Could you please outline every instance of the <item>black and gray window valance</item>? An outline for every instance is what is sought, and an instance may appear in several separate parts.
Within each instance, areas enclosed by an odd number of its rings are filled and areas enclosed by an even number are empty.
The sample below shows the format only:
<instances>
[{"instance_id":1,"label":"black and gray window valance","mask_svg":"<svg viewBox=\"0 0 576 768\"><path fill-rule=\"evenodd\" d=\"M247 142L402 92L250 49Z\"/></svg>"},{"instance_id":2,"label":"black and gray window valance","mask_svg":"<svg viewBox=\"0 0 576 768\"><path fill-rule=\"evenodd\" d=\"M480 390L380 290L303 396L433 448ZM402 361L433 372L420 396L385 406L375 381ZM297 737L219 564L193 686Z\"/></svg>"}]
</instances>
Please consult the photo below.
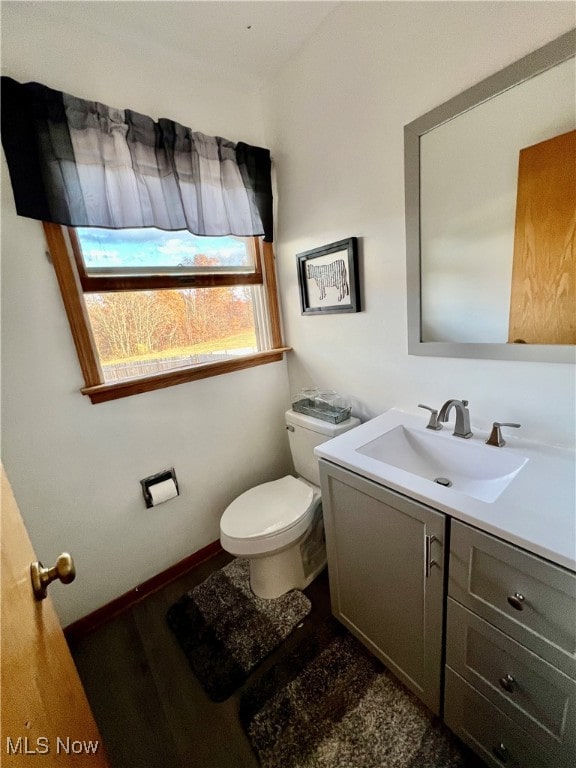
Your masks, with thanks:
<instances>
[{"instance_id":1,"label":"black and gray window valance","mask_svg":"<svg viewBox=\"0 0 576 768\"><path fill-rule=\"evenodd\" d=\"M167 230L188 230L196 235L219 236L230 234L241 236L263 235L267 241L272 241L272 202L270 150L201 134L164 117L158 121L128 109L118 109L72 96L37 83L21 84L8 77L2 77L2 142L7 159L18 215L67 225L115 228L154 227Z\"/></svg>"}]
</instances>

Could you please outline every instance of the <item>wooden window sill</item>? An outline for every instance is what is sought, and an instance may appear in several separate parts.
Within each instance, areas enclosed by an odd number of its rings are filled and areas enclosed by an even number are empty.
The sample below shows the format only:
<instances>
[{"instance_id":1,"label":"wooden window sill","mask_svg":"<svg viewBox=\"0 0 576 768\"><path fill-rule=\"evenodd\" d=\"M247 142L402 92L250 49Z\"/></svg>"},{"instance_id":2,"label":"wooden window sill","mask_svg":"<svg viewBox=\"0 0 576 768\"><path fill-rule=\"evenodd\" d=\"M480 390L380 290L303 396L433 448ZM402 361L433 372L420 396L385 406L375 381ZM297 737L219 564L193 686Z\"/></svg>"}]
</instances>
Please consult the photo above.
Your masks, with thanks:
<instances>
[{"instance_id":1,"label":"wooden window sill","mask_svg":"<svg viewBox=\"0 0 576 768\"><path fill-rule=\"evenodd\" d=\"M134 395L200 379L219 375L282 360L284 352L291 351L291 347L284 346L230 360L213 363L202 364L159 374L90 386L81 389L82 394L89 396L93 404L99 403Z\"/></svg>"}]
</instances>

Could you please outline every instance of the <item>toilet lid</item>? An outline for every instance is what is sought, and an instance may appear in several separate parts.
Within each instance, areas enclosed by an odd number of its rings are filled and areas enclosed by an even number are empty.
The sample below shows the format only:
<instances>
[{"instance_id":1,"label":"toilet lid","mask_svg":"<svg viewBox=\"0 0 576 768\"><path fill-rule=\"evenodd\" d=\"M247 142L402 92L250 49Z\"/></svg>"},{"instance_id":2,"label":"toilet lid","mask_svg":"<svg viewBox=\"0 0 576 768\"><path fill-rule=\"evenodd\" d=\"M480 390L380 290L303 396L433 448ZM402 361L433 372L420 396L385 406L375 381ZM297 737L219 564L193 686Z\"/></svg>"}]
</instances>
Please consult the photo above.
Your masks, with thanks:
<instances>
[{"instance_id":1,"label":"toilet lid","mask_svg":"<svg viewBox=\"0 0 576 768\"><path fill-rule=\"evenodd\" d=\"M220 522L221 531L228 536L236 538L260 538L272 535L295 525L308 511L313 501L313 489L305 483L291 475L277 480L259 485L243 493L228 506L223 515Z\"/></svg>"}]
</instances>

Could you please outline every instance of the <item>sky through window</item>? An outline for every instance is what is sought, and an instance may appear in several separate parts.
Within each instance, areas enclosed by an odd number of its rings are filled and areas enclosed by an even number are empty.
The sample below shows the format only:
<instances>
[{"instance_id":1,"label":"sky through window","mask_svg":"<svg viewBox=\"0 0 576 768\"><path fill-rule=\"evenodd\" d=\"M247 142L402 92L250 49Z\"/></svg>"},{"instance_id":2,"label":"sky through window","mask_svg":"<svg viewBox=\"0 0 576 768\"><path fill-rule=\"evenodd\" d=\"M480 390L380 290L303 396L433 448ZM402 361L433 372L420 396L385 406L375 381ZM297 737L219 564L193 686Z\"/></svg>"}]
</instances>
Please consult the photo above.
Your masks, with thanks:
<instances>
[{"instance_id":1,"label":"sky through window","mask_svg":"<svg viewBox=\"0 0 576 768\"><path fill-rule=\"evenodd\" d=\"M166 231L152 228L115 230L95 228L75 228L81 244L84 261L87 269L130 267L169 267L188 266L195 263L198 256L208 256L212 265L228 267L251 266L252 262L247 245L246 239L233 236L215 237L203 237L194 235L186 230L176 231Z\"/></svg>"}]
</instances>

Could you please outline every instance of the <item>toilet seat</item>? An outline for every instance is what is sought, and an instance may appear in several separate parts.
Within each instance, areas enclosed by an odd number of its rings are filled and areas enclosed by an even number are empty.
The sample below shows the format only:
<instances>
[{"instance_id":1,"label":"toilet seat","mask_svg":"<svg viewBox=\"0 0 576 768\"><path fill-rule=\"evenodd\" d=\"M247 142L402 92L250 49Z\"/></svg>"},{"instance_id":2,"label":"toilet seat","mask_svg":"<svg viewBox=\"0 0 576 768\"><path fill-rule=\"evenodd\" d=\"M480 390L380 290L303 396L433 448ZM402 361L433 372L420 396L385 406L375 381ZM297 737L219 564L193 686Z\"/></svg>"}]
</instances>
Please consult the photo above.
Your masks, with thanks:
<instances>
[{"instance_id":1,"label":"toilet seat","mask_svg":"<svg viewBox=\"0 0 576 768\"><path fill-rule=\"evenodd\" d=\"M319 490L302 480L289 475L281 479L256 486L243 493L228 506L220 520L221 544L226 551L236 555L253 555L265 553L288 546L298 539L307 529L313 517L315 509L320 500Z\"/></svg>"}]
</instances>

